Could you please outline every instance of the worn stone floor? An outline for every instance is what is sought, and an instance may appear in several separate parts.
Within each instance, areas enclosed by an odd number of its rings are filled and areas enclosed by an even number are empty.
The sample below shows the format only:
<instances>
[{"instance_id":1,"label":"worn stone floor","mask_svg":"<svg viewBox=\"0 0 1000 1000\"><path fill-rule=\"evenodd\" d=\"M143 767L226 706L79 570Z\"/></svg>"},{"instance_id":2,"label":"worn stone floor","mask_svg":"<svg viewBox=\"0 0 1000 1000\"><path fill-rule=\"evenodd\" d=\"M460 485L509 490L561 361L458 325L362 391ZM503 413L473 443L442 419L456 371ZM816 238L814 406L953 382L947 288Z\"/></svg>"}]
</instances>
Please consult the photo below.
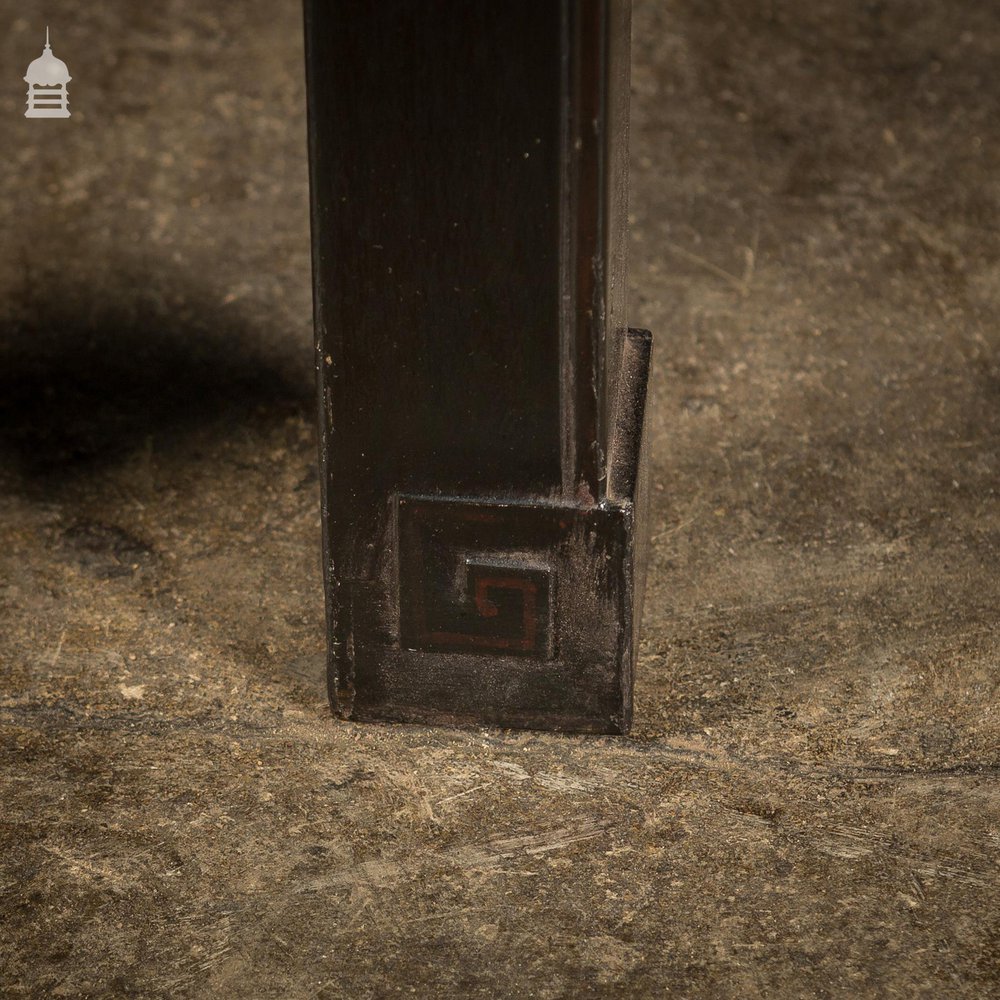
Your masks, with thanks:
<instances>
[{"instance_id":1,"label":"worn stone floor","mask_svg":"<svg viewBox=\"0 0 1000 1000\"><path fill-rule=\"evenodd\" d=\"M377 997L982 998L1000 996L1000 699L998 693L1000 362L1000 5L982 0L636 0L634 19L632 321L657 333L652 415L653 542L633 739L352 724L332 720L324 695L300 10L295 0L158 4L50 2L44 16L72 73L70 122L23 120L21 75L40 50L45 23L30 5L0 0L0 139L0 746L0 993L5 997L373 998Z\"/></svg>"}]
</instances>

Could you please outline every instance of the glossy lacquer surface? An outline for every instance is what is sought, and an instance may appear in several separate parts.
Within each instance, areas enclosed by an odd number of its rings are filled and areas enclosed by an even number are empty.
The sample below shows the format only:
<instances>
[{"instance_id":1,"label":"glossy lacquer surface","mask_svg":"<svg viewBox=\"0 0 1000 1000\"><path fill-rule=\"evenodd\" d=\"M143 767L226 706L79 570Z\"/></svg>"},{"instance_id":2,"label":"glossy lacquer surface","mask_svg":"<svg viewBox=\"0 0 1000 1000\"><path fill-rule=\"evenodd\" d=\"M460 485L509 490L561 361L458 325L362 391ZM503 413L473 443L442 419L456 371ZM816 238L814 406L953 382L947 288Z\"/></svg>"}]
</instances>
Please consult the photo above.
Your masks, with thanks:
<instances>
[{"instance_id":1,"label":"glossy lacquer surface","mask_svg":"<svg viewBox=\"0 0 1000 1000\"><path fill-rule=\"evenodd\" d=\"M634 511L629 500L609 502L606 472L614 425L613 370L625 339L621 306L609 305L623 286L622 238L624 124L620 91L627 78L627 4L509 0L500 5L456 0L308 0L306 12L317 348L322 420L325 562L330 638L331 697L338 712L357 716L618 730L628 726L633 623Z\"/></svg>"}]
</instances>

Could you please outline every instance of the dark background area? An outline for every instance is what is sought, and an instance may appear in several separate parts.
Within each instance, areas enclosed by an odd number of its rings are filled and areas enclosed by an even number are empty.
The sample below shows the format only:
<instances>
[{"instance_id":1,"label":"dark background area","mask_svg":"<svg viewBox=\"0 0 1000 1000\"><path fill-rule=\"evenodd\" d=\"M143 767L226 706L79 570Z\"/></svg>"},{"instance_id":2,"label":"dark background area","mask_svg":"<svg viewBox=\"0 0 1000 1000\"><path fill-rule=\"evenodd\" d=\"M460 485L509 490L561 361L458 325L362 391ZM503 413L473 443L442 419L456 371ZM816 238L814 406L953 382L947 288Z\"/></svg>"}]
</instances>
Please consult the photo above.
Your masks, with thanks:
<instances>
[{"instance_id":1,"label":"dark background area","mask_svg":"<svg viewBox=\"0 0 1000 1000\"><path fill-rule=\"evenodd\" d=\"M1000 983L1000 707L997 658L1000 234L1000 4L919 0L640 0L634 14L631 317L657 334L652 402L652 555L632 740L344 723L332 720L325 699L311 332L301 13L296 2L119 4L0 4L0 139L0 673L0 992L11 997L387 997L391 996L988 997ZM43 47L45 22L72 75L69 121L23 120L23 73Z\"/></svg>"}]
</instances>

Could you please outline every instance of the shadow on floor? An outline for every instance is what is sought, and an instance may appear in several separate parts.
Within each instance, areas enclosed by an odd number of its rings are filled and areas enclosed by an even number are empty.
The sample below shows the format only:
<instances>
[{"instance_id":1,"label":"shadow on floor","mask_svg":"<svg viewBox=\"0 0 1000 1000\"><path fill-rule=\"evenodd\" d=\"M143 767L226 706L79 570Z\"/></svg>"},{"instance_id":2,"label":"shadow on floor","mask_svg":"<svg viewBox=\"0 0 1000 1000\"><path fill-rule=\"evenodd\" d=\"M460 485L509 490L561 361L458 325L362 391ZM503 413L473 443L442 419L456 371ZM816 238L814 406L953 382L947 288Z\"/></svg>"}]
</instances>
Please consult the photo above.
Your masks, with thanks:
<instances>
[{"instance_id":1,"label":"shadow on floor","mask_svg":"<svg viewBox=\"0 0 1000 1000\"><path fill-rule=\"evenodd\" d=\"M100 274L115 276L107 282L66 281L43 274L27 275L0 325L0 480L17 471L20 490L60 491L81 477L95 477L155 439L157 453L179 447L196 428L222 420L239 426L301 414L312 416L313 388L308 347L300 351L290 336L267 326L245 306L213 300L204 289L192 289L190 276L166 270L103 266Z\"/></svg>"}]
</instances>

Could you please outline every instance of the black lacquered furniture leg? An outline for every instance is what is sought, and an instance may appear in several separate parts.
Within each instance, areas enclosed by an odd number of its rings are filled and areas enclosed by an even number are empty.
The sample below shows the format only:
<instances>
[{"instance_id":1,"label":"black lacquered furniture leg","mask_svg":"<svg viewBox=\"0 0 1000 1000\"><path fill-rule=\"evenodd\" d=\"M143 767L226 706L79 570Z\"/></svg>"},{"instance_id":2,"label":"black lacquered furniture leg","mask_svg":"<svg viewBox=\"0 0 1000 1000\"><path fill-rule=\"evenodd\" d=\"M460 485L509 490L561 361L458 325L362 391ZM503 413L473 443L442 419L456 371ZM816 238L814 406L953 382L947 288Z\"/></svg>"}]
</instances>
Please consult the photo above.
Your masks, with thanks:
<instances>
[{"instance_id":1,"label":"black lacquered furniture leg","mask_svg":"<svg viewBox=\"0 0 1000 1000\"><path fill-rule=\"evenodd\" d=\"M642 438L651 339L625 322L629 2L618 0L305 0L317 363L320 389L325 583L329 640L329 688L334 710L346 717L622 733L631 725L632 685L643 576Z\"/></svg>"}]
</instances>

